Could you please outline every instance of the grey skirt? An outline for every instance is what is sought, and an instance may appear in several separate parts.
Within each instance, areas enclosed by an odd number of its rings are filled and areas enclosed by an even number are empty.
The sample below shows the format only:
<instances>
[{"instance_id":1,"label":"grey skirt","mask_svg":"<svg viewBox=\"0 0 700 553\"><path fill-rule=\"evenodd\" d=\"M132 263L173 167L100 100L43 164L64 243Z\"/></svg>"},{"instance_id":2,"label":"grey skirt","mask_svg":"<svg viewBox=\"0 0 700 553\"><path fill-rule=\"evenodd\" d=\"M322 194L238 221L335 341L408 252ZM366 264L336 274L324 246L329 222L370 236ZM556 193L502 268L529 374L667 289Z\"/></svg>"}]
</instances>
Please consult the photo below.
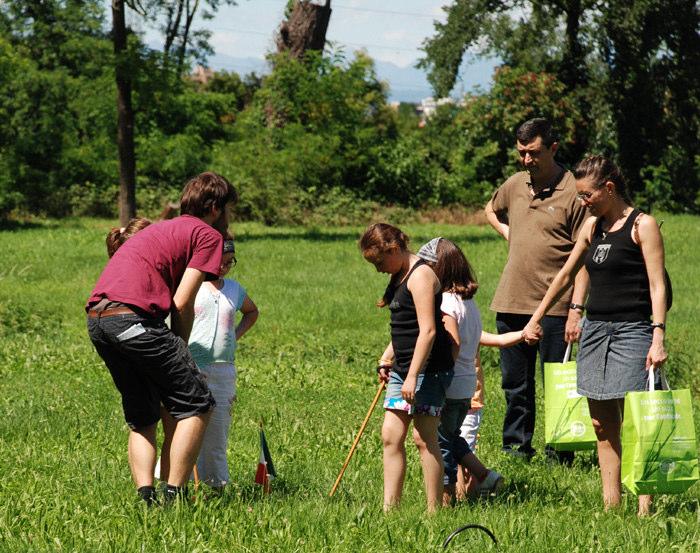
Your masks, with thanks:
<instances>
[{"instance_id":1,"label":"grey skirt","mask_svg":"<svg viewBox=\"0 0 700 553\"><path fill-rule=\"evenodd\" d=\"M652 342L653 330L648 321L622 322L593 321L584 319L583 327L577 359L577 390L580 395L595 400L623 399L627 391L645 391L647 383L646 357ZM655 376L655 389L661 389L659 372Z\"/></svg>"}]
</instances>

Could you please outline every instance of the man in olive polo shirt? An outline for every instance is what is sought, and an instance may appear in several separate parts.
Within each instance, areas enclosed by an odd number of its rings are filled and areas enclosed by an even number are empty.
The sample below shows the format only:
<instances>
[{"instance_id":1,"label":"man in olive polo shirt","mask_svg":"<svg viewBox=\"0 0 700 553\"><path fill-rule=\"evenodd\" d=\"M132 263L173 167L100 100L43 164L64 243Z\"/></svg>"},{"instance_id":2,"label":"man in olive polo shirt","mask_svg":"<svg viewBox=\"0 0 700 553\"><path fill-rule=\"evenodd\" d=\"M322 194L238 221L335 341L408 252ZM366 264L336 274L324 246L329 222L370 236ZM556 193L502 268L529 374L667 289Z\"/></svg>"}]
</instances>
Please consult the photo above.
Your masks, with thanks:
<instances>
[{"instance_id":1,"label":"man in olive polo shirt","mask_svg":"<svg viewBox=\"0 0 700 553\"><path fill-rule=\"evenodd\" d=\"M490 308L497 313L496 322L499 333L522 330L544 296L550 283L566 261L575 243L579 229L587 216L586 209L577 199L573 174L554 160L558 145L550 123L541 117L523 123L516 132L518 154L525 170L515 174L497 189L485 207L486 217L495 230L509 242L508 259ZM573 295L566 293L542 323L543 333L539 344L529 345L525 343L501 350L502 387L505 393L506 410L503 428L503 452L528 458L534 455L532 440L535 423L535 367L538 350L541 364L552 361L560 362L564 355L567 341L576 341L580 333L578 327L587 286L587 273L581 270L575 284ZM570 461L570 455L559 456L562 461Z\"/></svg>"}]
</instances>

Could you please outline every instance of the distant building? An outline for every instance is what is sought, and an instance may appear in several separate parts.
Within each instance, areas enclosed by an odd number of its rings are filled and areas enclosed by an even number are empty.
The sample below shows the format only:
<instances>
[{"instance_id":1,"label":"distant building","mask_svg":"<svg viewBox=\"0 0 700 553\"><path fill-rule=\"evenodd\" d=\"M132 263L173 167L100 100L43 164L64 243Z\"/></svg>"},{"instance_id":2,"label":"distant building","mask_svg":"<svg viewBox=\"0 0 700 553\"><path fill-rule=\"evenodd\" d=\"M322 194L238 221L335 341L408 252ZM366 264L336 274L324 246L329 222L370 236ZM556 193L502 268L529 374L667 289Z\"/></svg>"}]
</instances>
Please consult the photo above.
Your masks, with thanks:
<instances>
[{"instance_id":1,"label":"distant building","mask_svg":"<svg viewBox=\"0 0 700 553\"><path fill-rule=\"evenodd\" d=\"M197 82L203 85L207 84L209 80L213 78L215 73L211 68L200 66L202 65L197 65L194 70L190 77L193 81Z\"/></svg>"},{"instance_id":2,"label":"distant building","mask_svg":"<svg viewBox=\"0 0 700 553\"><path fill-rule=\"evenodd\" d=\"M429 97L422 99L420 104L417 108L417 111L423 120L426 120L436 113L438 107L443 105L454 104L456 103L454 99L450 97L436 99L432 97Z\"/></svg>"}]
</instances>

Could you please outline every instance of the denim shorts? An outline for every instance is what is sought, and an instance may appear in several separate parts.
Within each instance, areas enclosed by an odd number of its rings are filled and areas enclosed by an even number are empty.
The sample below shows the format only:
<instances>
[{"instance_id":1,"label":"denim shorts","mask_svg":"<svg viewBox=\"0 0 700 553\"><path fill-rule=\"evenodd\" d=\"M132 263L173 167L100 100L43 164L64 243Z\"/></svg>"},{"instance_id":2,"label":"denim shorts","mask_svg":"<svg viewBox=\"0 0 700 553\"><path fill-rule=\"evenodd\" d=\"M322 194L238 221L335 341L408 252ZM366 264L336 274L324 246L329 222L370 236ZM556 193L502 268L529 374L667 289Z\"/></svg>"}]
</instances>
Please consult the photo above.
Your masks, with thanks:
<instances>
[{"instance_id":1,"label":"denim shorts","mask_svg":"<svg viewBox=\"0 0 700 553\"><path fill-rule=\"evenodd\" d=\"M595 400L622 399L628 391L642 391L646 389L647 378L646 357L652 342L653 330L648 321L627 321L615 322L590 320L584 319L583 327L577 359L577 390L580 395ZM660 389L660 374L656 372L658 389Z\"/></svg>"},{"instance_id":2,"label":"denim shorts","mask_svg":"<svg viewBox=\"0 0 700 553\"><path fill-rule=\"evenodd\" d=\"M87 322L89 336L98 353L108 367L114 382L122 397L122 403L125 419L130 428L136 429L152 425L160 419L160 404L177 420L205 413L215 405L215 401L185 342L171 331L162 320L144 317L137 314L124 314L97 318L88 317Z\"/></svg>"},{"instance_id":3,"label":"denim shorts","mask_svg":"<svg viewBox=\"0 0 700 553\"><path fill-rule=\"evenodd\" d=\"M407 373L400 373L392 370L387 384L384 405L385 409L404 411L409 414L416 415L440 416L445 400L446 391L452 379L453 372L451 368L447 371L433 372L426 374L420 374L417 379L415 398L413 406L402 399L401 390Z\"/></svg>"}]
</instances>

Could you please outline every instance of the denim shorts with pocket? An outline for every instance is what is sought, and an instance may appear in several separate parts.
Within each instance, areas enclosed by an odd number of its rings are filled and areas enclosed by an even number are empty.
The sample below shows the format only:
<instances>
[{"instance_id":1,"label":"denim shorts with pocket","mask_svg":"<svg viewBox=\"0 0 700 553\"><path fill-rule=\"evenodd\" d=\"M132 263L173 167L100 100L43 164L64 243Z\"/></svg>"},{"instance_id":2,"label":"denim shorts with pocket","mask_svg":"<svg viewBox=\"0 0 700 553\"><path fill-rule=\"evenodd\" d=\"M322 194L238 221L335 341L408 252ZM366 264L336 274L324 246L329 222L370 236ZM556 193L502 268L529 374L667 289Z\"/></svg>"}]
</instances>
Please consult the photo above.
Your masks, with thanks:
<instances>
[{"instance_id":1,"label":"denim shorts with pocket","mask_svg":"<svg viewBox=\"0 0 700 553\"><path fill-rule=\"evenodd\" d=\"M453 370L434 372L426 374L420 374L417 379L415 398L413 406L402 399L401 390L407 373L402 373L391 370L387 385L384 404L385 409L404 411L411 415L425 415L439 417L445 402L446 391L452 381Z\"/></svg>"},{"instance_id":2,"label":"denim shorts with pocket","mask_svg":"<svg viewBox=\"0 0 700 553\"><path fill-rule=\"evenodd\" d=\"M122 403L125 419L130 428L137 429L155 424L160 418L160 403L177 420L206 413L215 405L215 401L185 342L171 331L162 320L144 317L137 314L124 314L105 317L87 317L88 334L98 353L108 367L114 382L122 397Z\"/></svg>"}]
</instances>

